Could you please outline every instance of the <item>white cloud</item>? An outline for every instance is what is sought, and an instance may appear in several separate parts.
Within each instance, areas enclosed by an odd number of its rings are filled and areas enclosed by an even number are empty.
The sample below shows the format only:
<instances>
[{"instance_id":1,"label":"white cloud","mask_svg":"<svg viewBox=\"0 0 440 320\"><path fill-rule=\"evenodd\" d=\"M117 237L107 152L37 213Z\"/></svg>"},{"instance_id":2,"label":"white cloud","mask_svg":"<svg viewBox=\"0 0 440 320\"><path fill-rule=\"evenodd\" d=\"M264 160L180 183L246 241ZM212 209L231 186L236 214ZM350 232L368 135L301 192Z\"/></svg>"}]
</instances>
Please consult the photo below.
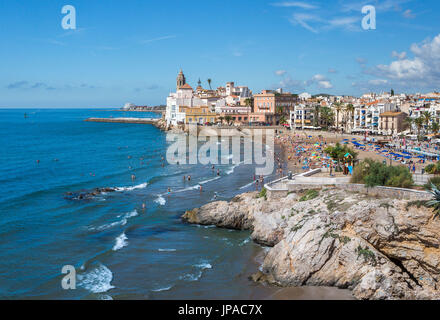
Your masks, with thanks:
<instances>
[{"instance_id":1,"label":"white cloud","mask_svg":"<svg viewBox=\"0 0 440 320\"><path fill-rule=\"evenodd\" d=\"M370 80L369 79L368 84L375 86L379 86L383 85L388 84L388 80L382 79L373 79L375 80Z\"/></svg>"},{"instance_id":2,"label":"white cloud","mask_svg":"<svg viewBox=\"0 0 440 320\"><path fill-rule=\"evenodd\" d=\"M282 76L286 74L288 72L285 70L279 70L275 71L275 74L278 76Z\"/></svg>"},{"instance_id":3,"label":"white cloud","mask_svg":"<svg viewBox=\"0 0 440 320\"><path fill-rule=\"evenodd\" d=\"M310 14L300 13L296 13L291 17L290 22L294 25L299 25L308 30L314 33L318 33L318 30L310 25L311 22L320 22L322 21L320 17L316 15Z\"/></svg>"},{"instance_id":4,"label":"white cloud","mask_svg":"<svg viewBox=\"0 0 440 320\"><path fill-rule=\"evenodd\" d=\"M326 81L328 80L324 81L318 81L318 87L322 88L323 89L329 89L333 88L333 86L330 81Z\"/></svg>"},{"instance_id":5,"label":"white cloud","mask_svg":"<svg viewBox=\"0 0 440 320\"><path fill-rule=\"evenodd\" d=\"M440 86L440 34L431 40L426 40L420 44L413 44L410 49L414 56L413 58L409 58L405 57L401 59L393 61L388 65L378 65L371 70L366 72L397 81L401 86L412 86L417 88L433 86Z\"/></svg>"},{"instance_id":6,"label":"white cloud","mask_svg":"<svg viewBox=\"0 0 440 320\"><path fill-rule=\"evenodd\" d=\"M295 1L291 1L289 2L282 2L274 3L270 4L273 6L280 7L295 7L305 9L315 9L319 8L318 6L305 2Z\"/></svg>"},{"instance_id":7,"label":"white cloud","mask_svg":"<svg viewBox=\"0 0 440 320\"><path fill-rule=\"evenodd\" d=\"M339 72L337 70L333 68L329 68L328 71L328 73L333 73L334 74Z\"/></svg>"},{"instance_id":8,"label":"white cloud","mask_svg":"<svg viewBox=\"0 0 440 320\"><path fill-rule=\"evenodd\" d=\"M145 44L158 41L169 39L176 38L176 36L174 35L169 35L167 36L166 36L150 39L140 41L141 44Z\"/></svg>"},{"instance_id":9,"label":"white cloud","mask_svg":"<svg viewBox=\"0 0 440 320\"><path fill-rule=\"evenodd\" d=\"M396 51L393 51L392 54L391 54L393 58L398 58L396 59L402 60L406 58L407 57L407 53L405 52L400 53Z\"/></svg>"},{"instance_id":10,"label":"white cloud","mask_svg":"<svg viewBox=\"0 0 440 320\"><path fill-rule=\"evenodd\" d=\"M408 19L411 19L415 17L415 16L412 11L412 10L409 9L403 12L403 16Z\"/></svg>"}]
</instances>

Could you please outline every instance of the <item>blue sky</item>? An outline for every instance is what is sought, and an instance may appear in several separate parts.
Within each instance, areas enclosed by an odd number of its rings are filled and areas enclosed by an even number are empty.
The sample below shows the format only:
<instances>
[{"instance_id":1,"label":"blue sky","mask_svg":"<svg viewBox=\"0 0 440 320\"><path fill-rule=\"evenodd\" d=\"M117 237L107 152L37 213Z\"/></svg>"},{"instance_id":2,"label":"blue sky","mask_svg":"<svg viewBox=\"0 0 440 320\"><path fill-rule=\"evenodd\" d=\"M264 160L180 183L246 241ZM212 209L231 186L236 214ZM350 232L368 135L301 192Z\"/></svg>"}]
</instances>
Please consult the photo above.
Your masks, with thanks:
<instances>
[{"instance_id":1,"label":"blue sky","mask_svg":"<svg viewBox=\"0 0 440 320\"><path fill-rule=\"evenodd\" d=\"M254 92L279 87L297 93L303 92L359 95L363 92L387 90L418 92L438 90L440 85L440 2L436 0L410 0L290 1L230 0L192 1L114 0L102 1L64 0L0 0L0 107L48 107L52 108L121 107L126 101L141 105L152 105L164 103L168 93L175 89L175 79L180 68L184 71L188 82L195 87L199 77L207 87L206 79L212 78L213 88L233 80L239 85L248 85ZM366 30L361 29L362 7L367 4L375 5L377 12L377 30ZM76 9L77 29L68 31L61 28L61 7L72 4Z\"/></svg>"}]
</instances>

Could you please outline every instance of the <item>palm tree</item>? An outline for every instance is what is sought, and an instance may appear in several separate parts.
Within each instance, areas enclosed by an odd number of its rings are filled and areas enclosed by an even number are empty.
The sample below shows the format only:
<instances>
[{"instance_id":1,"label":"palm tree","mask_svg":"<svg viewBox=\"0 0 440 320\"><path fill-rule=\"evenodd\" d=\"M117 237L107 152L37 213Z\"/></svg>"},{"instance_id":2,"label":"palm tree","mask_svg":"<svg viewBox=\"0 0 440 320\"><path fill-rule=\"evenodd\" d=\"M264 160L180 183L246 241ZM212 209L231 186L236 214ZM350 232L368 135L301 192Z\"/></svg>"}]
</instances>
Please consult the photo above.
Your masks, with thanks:
<instances>
[{"instance_id":1,"label":"palm tree","mask_svg":"<svg viewBox=\"0 0 440 320\"><path fill-rule=\"evenodd\" d=\"M225 118L225 120L228 124L229 126L231 124L232 118L230 115L226 115L228 116L225 116L224 120Z\"/></svg>"},{"instance_id":2,"label":"palm tree","mask_svg":"<svg viewBox=\"0 0 440 320\"><path fill-rule=\"evenodd\" d=\"M211 85L212 80L209 78L208 77L207 81L210 88L210 90L212 90Z\"/></svg>"},{"instance_id":3,"label":"palm tree","mask_svg":"<svg viewBox=\"0 0 440 320\"><path fill-rule=\"evenodd\" d=\"M421 117L414 119L414 122L417 128L418 135L420 138L420 133L422 128L423 128L424 123L424 119Z\"/></svg>"},{"instance_id":4,"label":"palm tree","mask_svg":"<svg viewBox=\"0 0 440 320\"><path fill-rule=\"evenodd\" d=\"M316 127L319 127L320 125L320 105L315 105L314 108L314 112L313 110L314 116L314 120L313 118L314 123L312 124Z\"/></svg>"},{"instance_id":5,"label":"palm tree","mask_svg":"<svg viewBox=\"0 0 440 320\"><path fill-rule=\"evenodd\" d=\"M431 120L431 116L430 112L426 111L424 112L423 112L421 116L425 125L425 127L428 131L429 128L429 125Z\"/></svg>"},{"instance_id":6,"label":"palm tree","mask_svg":"<svg viewBox=\"0 0 440 320\"><path fill-rule=\"evenodd\" d=\"M433 122L430 127L431 131L434 135L437 135L440 130L440 126L437 122Z\"/></svg>"},{"instance_id":7,"label":"palm tree","mask_svg":"<svg viewBox=\"0 0 440 320\"><path fill-rule=\"evenodd\" d=\"M333 105L335 105L336 115L336 129L339 130L339 114L343 108L342 103L338 102Z\"/></svg>"},{"instance_id":8,"label":"palm tree","mask_svg":"<svg viewBox=\"0 0 440 320\"><path fill-rule=\"evenodd\" d=\"M409 127L410 132L412 135L413 129L413 125L415 122L413 118L409 117L407 117L406 119L405 117L404 124Z\"/></svg>"},{"instance_id":9,"label":"palm tree","mask_svg":"<svg viewBox=\"0 0 440 320\"><path fill-rule=\"evenodd\" d=\"M335 119L333 111L328 107L322 107L320 110L320 117L321 121L325 128L327 128L333 125Z\"/></svg>"},{"instance_id":10,"label":"palm tree","mask_svg":"<svg viewBox=\"0 0 440 320\"><path fill-rule=\"evenodd\" d=\"M354 121L354 115L355 109L354 105L350 103L351 104L346 105L345 109L347 113L348 113L350 117L349 117L351 125L353 125Z\"/></svg>"},{"instance_id":11,"label":"palm tree","mask_svg":"<svg viewBox=\"0 0 440 320\"><path fill-rule=\"evenodd\" d=\"M222 116L218 117L218 121L219 119L222 125L223 123L224 117Z\"/></svg>"},{"instance_id":12,"label":"palm tree","mask_svg":"<svg viewBox=\"0 0 440 320\"><path fill-rule=\"evenodd\" d=\"M281 117L279 121L279 124L282 125L287 124L287 121L284 115L282 116Z\"/></svg>"}]
</instances>

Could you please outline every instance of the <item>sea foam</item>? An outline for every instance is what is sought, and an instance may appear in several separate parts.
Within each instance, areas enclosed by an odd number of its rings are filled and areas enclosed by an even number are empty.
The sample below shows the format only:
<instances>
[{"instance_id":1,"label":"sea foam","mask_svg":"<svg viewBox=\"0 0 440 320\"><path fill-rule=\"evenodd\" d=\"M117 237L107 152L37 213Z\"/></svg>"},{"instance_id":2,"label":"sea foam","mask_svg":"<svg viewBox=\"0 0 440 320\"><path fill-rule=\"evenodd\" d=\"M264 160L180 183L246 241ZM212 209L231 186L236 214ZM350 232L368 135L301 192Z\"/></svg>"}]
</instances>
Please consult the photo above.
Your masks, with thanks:
<instances>
[{"instance_id":1,"label":"sea foam","mask_svg":"<svg viewBox=\"0 0 440 320\"><path fill-rule=\"evenodd\" d=\"M126 237L125 233L120 234L115 240L115 244L112 250L115 251L119 250L128 245L128 241L127 243L128 238Z\"/></svg>"},{"instance_id":2,"label":"sea foam","mask_svg":"<svg viewBox=\"0 0 440 320\"><path fill-rule=\"evenodd\" d=\"M78 286L83 288L93 293L103 293L115 287L110 284L113 278L112 272L103 264L99 264L96 268L84 274L80 274L77 276L78 282Z\"/></svg>"}]
</instances>

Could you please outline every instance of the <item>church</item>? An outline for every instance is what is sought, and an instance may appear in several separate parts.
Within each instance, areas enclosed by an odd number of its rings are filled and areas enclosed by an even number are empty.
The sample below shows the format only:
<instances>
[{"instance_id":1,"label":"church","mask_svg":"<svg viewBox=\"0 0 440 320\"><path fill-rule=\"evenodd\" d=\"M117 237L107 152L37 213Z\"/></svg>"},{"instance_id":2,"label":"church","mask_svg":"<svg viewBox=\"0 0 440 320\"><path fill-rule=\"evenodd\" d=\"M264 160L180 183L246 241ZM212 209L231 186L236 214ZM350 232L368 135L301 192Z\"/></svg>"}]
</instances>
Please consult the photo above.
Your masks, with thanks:
<instances>
[{"instance_id":1,"label":"church","mask_svg":"<svg viewBox=\"0 0 440 320\"><path fill-rule=\"evenodd\" d=\"M191 109L191 114L197 114L199 109L204 115L197 120L198 123L203 124L214 118L213 114L218 110L225 106L226 101L224 97L217 95L215 91L202 89L201 83L200 79L196 91L186 82L186 77L181 69L176 80L176 92L171 92L167 98L167 104L165 116L168 125L175 125L187 123L186 114L188 109ZM211 117L207 119L205 115L206 113L211 114Z\"/></svg>"}]
</instances>

